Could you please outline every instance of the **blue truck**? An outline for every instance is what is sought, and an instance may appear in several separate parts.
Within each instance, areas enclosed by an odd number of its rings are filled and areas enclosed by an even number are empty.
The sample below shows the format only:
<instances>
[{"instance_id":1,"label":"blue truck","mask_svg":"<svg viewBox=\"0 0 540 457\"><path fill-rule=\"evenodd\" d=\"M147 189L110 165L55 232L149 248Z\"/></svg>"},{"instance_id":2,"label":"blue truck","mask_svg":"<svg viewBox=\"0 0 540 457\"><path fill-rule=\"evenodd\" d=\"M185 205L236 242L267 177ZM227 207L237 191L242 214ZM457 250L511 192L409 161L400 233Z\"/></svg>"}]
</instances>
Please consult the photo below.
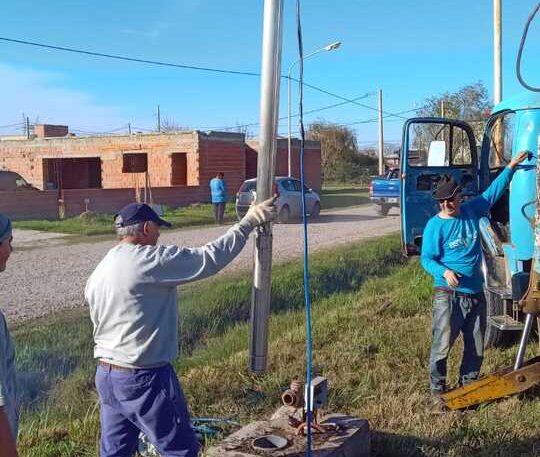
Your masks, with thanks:
<instances>
[{"instance_id":1,"label":"blue truck","mask_svg":"<svg viewBox=\"0 0 540 457\"><path fill-rule=\"evenodd\" d=\"M489 217L484 218L480 223L488 317L485 345L496 346L510 342L523 327L522 299L531 285L531 291L538 286L531 278L532 265L540 260L533 260L533 246L540 233L535 230L535 207L540 204L536 192L536 165L540 138L540 93L523 93L496 106L487 121L480 152L477 148L473 128L463 121L441 118L416 118L405 121L400 165L401 193L400 199L402 248L406 255L420 254L423 231L428 219L438 212L438 206L432 195L442 175L450 175L462 185L462 199L472 198L487 188L512 158L521 151L530 151L530 158L517 167L510 187L503 196L491 209Z\"/></svg>"},{"instance_id":2,"label":"blue truck","mask_svg":"<svg viewBox=\"0 0 540 457\"><path fill-rule=\"evenodd\" d=\"M392 207L399 207L400 197L400 185L399 168L392 168L385 175L373 177L369 186L369 196L378 214L383 216L387 215Z\"/></svg>"}]
</instances>

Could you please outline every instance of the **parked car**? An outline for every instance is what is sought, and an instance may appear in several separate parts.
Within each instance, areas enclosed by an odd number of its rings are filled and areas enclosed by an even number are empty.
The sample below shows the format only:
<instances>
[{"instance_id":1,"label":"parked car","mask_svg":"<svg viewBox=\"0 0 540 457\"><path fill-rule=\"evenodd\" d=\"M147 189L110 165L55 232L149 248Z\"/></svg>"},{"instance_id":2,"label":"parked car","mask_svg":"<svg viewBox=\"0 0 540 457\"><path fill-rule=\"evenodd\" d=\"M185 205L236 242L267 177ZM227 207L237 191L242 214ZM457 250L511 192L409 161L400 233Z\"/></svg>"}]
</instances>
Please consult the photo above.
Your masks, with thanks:
<instances>
[{"instance_id":1,"label":"parked car","mask_svg":"<svg viewBox=\"0 0 540 457\"><path fill-rule=\"evenodd\" d=\"M376 210L379 215L387 215L389 211L392 207L399 207L400 187L399 171L398 167L393 169L390 169L386 175L374 177L371 181L369 187L369 195L371 200L375 206Z\"/></svg>"},{"instance_id":2,"label":"parked car","mask_svg":"<svg viewBox=\"0 0 540 457\"><path fill-rule=\"evenodd\" d=\"M39 190L30 184L21 176L17 173L12 171L0 170L0 191L7 191L30 190Z\"/></svg>"},{"instance_id":3,"label":"parked car","mask_svg":"<svg viewBox=\"0 0 540 457\"><path fill-rule=\"evenodd\" d=\"M301 217L302 212L301 181L297 179L288 177L275 177L274 182L274 193L277 197L276 203L278 215L278 222L285 223L292 219L297 219ZM237 193L236 200L236 212L238 219L241 219L246 213L256 196L256 188L257 178L245 180ZM306 209L311 218L315 218L319 215L321 208L320 197L316 192L309 188L305 187L306 201Z\"/></svg>"}]
</instances>

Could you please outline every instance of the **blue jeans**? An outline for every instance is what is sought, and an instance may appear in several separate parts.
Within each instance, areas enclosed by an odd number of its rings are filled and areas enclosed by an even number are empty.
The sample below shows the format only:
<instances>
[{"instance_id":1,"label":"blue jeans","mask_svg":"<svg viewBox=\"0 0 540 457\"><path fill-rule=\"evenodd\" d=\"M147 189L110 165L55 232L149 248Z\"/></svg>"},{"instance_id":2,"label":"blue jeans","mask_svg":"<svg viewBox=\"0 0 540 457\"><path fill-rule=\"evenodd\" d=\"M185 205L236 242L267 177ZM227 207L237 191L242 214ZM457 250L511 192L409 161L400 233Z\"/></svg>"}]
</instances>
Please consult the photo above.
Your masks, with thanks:
<instances>
[{"instance_id":1,"label":"blue jeans","mask_svg":"<svg viewBox=\"0 0 540 457\"><path fill-rule=\"evenodd\" d=\"M483 359L484 343L484 337L486 325L486 304L483 292L475 294L466 294L439 289L435 289L432 322L432 343L429 366L430 372L430 387L433 393L441 393L446 389L447 367L447 358L454 343L460 332L463 334L464 349L460 369L460 385L468 384L478 378Z\"/></svg>"},{"instance_id":2,"label":"blue jeans","mask_svg":"<svg viewBox=\"0 0 540 457\"><path fill-rule=\"evenodd\" d=\"M135 369L128 371L119 371L98 365L95 380L100 402L101 439L100 457L132 457L138 447L138 433L143 432L163 457L194 457L198 454L199 444L195 433L191 427L190 419L184 396L175 373L170 365L152 369Z\"/></svg>"}]
</instances>

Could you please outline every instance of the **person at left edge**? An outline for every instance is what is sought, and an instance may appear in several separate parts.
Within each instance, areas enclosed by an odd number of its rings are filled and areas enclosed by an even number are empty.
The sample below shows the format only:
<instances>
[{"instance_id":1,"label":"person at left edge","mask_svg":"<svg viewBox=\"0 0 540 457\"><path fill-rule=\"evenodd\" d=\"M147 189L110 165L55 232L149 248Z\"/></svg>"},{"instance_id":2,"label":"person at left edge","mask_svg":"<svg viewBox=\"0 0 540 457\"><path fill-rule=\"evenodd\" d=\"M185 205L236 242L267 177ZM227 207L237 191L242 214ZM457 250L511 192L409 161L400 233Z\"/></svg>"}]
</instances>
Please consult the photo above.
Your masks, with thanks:
<instances>
[{"instance_id":1,"label":"person at left edge","mask_svg":"<svg viewBox=\"0 0 540 457\"><path fill-rule=\"evenodd\" d=\"M178 353L178 319L177 286L213 275L222 269L241 252L253 228L276 219L275 199L269 199L250 208L243 219L228 230L222 237L201 247L191 248L157 245L161 226L171 226L145 204L132 203L122 208L115 218L115 222L119 243L108 252L88 279L85 294L94 328L94 355L98 360L95 381L99 397L101 426L100 457L129 457L136 452L139 432L143 432L163 457L195 457L200 447L191 426L187 405L177 377L171 365Z\"/></svg>"},{"instance_id":2,"label":"person at left edge","mask_svg":"<svg viewBox=\"0 0 540 457\"><path fill-rule=\"evenodd\" d=\"M15 355L14 345L13 345L5 318L0 310L0 457L17 457L16 443L18 431L18 406L16 382ZM6 269L7 263L12 251L12 227L10 219L6 216L0 213L0 273Z\"/></svg>"}]
</instances>

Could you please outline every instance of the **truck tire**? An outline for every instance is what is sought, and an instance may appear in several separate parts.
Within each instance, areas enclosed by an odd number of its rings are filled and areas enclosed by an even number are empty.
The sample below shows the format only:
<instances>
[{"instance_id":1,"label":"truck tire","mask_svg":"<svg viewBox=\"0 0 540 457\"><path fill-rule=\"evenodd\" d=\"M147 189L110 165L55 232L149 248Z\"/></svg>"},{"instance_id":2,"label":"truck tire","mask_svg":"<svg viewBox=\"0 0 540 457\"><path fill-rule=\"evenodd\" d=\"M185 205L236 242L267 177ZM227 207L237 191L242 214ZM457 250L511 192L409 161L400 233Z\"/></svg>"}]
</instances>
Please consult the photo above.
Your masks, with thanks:
<instances>
[{"instance_id":1,"label":"truck tire","mask_svg":"<svg viewBox=\"0 0 540 457\"><path fill-rule=\"evenodd\" d=\"M383 216L387 216L390 209L390 206L388 205L382 204L376 206L376 211L378 215Z\"/></svg>"},{"instance_id":2,"label":"truck tire","mask_svg":"<svg viewBox=\"0 0 540 457\"><path fill-rule=\"evenodd\" d=\"M505 305L503 300L499 295L484 289L484 292L486 300L487 315L488 321L486 325L486 330L484 340L484 348L497 347L503 347L512 343L516 338L514 332L501 330L489 324L489 317L493 316L506 314Z\"/></svg>"}]
</instances>

